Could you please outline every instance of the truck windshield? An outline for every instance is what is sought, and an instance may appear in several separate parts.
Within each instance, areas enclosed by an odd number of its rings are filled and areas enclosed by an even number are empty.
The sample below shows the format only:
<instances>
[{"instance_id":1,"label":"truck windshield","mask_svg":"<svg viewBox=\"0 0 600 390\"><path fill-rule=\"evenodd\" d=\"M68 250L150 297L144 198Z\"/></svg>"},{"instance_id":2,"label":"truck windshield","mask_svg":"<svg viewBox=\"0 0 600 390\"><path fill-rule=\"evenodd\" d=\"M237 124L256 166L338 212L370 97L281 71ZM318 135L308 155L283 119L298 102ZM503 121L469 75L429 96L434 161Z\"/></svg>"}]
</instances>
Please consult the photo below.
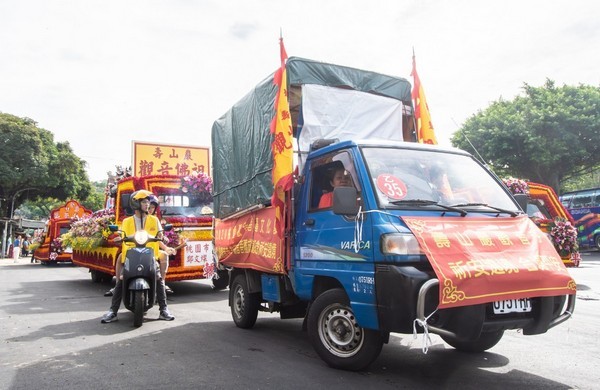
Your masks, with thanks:
<instances>
[{"instance_id":1,"label":"truck windshield","mask_svg":"<svg viewBox=\"0 0 600 390\"><path fill-rule=\"evenodd\" d=\"M169 217L167 216L188 217L198 217L212 214L212 203L208 205L199 203L196 199L185 194L158 194L160 208L162 216Z\"/></svg>"},{"instance_id":2,"label":"truck windshield","mask_svg":"<svg viewBox=\"0 0 600 390\"><path fill-rule=\"evenodd\" d=\"M516 204L489 172L469 156L447 152L375 147L363 147L363 152L380 208L411 208L436 205L460 207L462 209L489 210L493 208L513 212L520 210Z\"/></svg>"}]
</instances>

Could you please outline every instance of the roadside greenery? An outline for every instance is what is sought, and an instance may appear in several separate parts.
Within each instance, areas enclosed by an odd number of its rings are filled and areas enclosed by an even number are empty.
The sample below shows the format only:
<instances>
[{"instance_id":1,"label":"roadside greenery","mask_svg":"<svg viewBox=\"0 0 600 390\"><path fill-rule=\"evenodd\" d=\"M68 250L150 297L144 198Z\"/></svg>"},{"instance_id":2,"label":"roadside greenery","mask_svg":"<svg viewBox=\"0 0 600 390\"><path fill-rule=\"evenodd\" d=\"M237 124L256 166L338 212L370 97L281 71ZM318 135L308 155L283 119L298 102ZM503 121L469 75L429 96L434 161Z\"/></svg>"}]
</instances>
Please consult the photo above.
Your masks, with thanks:
<instances>
[{"instance_id":1,"label":"roadside greenery","mask_svg":"<svg viewBox=\"0 0 600 390\"><path fill-rule=\"evenodd\" d=\"M543 87L534 87L524 83L524 96L519 96L511 101L501 99L475 114L466 121L461 129L454 134L451 141L453 145L483 158L500 177L513 176L548 185L560 193L562 183L581 183L584 187L598 184L589 180L590 173L600 166L600 87L586 85L557 87L553 81L547 80Z\"/></svg>"},{"instance_id":2,"label":"roadside greenery","mask_svg":"<svg viewBox=\"0 0 600 390\"><path fill-rule=\"evenodd\" d=\"M16 210L27 200L55 199L60 202L72 199L86 201L92 192L92 188L85 169L86 162L75 155L68 142L54 142L54 135L49 131L39 127L35 121L29 118L20 118L16 116L0 112L0 179L0 196L3 200L0 207L0 217L9 217L12 209Z\"/></svg>"}]
</instances>

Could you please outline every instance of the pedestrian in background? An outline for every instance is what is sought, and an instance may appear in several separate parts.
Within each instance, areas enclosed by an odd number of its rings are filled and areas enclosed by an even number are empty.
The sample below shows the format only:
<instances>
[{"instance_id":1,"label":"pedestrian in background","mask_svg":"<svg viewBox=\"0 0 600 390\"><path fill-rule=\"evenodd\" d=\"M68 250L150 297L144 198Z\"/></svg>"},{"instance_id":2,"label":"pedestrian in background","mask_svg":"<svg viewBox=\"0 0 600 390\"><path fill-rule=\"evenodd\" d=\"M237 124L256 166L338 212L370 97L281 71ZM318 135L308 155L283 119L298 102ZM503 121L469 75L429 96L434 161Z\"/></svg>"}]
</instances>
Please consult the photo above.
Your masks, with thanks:
<instances>
[{"instance_id":1,"label":"pedestrian in background","mask_svg":"<svg viewBox=\"0 0 600 390\"><path fill-rule=\"evenodd\" d=\"M19 235L18 234L13 242L13 255L14 263L17 263L20 255L21 247L21 240Z\"/></svg>"},{"instance_id":2,"label":"pedestrian in background","mask_svg":"<svg viewBox=\"0 0 600 390\"><path fill-rule=\"evenodd\" d=\"M24 236L22 243L22 252L21 256L23 257L27 257L29 254L29 244L30 246L29 238L26 236Z\"/></svg>"}]
</instances>

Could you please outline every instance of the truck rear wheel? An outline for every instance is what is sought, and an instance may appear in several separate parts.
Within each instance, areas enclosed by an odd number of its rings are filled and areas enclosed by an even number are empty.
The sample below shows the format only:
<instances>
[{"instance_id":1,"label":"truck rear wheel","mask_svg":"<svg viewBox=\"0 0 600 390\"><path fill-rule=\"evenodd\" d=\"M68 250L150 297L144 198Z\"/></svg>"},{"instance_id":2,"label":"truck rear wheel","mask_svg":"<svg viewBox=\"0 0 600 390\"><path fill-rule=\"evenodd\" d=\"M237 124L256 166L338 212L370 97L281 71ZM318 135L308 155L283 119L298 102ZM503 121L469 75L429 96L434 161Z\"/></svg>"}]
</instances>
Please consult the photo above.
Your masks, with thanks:
<instances>
[{"instance_id":1,"label":"truck rear wheel","mask_svg":"<svg viewBox=\"0 0 600 390\"><path fill-rule=\"evenodd\" d=\"M260 299L258 294L254 293L253 294L249 293L248 286L245 275L241 274L235 277L230 290L230 295L231 311L233 319L236 325L241 328L248 329L253 327L256 321L260 304Z\"/></svg>"},{"instance_id":2,"label":"truck rear wheel","mask_svg":"<svg viewBox=\"0 0 600 390\"><path fill-rule=\"evenodd\" d=\"M310 307L308 315L308 331L311 342L317 353L328 365L334 368L357 371L364 369L370 365L379 355L383 345L383 340L379 331L365 329L359 326L350 306L348 297L342 289L333 289L325 292L316 298Z\"/></svg>"},{"instance_id":3,"label":"truck rear wheel","mask_svg":"<svg viewBox=\"0 0 600 390\"><path fill-rule=\"evenodd\" d=\"M92 282L96 283L100 283L102 280L102 273L98 271L94 270L90 270L90 274L91 276Z\"/></svg>"},{"instance_id":4,"label":"truck rear wheel","mask_svg":"<svg viewBox=\"0 0 600 390\"><path fill-rule=\"evenodd\" d=\"M451 346L458 350L465 352L477 353L485 351L493 347L500 341L503 336L504 330L492 332L482 332L478 340L472 341L461 341L445 336L441 336L444 341Z\"/></svg>"}]
</instances>

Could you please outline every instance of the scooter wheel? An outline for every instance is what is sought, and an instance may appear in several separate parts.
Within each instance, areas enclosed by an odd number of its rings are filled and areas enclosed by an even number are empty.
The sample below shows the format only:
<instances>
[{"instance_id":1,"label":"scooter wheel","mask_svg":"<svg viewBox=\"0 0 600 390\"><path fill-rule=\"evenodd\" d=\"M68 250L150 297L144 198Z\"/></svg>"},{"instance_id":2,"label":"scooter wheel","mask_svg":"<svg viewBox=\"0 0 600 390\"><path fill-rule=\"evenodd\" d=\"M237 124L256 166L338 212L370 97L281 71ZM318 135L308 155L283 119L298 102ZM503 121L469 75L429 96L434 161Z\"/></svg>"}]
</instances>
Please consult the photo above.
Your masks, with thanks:
<instances>
[{"instance_id":1,"label":"scooter wheel","mask_svg":"<svg viewBox=\"0 0 600 390\"><path fill-rule=\"evenodd\" d=\"M144 292L140 290L134 292L134 326L139 327L142 325L144 313Z\"/></svg>"}]
</instances>

